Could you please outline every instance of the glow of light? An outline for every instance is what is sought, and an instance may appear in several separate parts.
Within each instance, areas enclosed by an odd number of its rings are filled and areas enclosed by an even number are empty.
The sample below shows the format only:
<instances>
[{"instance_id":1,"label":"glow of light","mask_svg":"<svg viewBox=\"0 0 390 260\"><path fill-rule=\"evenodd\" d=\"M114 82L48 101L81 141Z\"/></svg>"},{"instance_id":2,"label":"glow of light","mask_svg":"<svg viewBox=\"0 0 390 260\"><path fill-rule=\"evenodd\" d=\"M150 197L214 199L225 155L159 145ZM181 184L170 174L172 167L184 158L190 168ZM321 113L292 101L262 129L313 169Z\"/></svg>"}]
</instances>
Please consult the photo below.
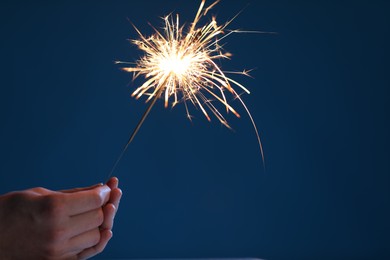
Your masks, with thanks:
<instances>
[{"instance_id":1,"label":"glow of light","mask_svg":"<svg viewBox=\"0 0 390 260\"><path fill-rule=\"evenodd\" d=\"M233 33L243 32L238 30L226 30L228 26L234 18L225 24L219 25L214 17L203 25L199 26L200 19L207 15L208 11L220 1L216 1L205 9L206 0L202 0L200 6L192 23L186 27L180 24L179 15L169 15L163 18L164 22L163 30L159 30L152 26L154 34L150 36L145 36L134 26L140 38L131 41L143 52L143 56L134 63L123 62L119 61L117 63L134 65L121 68L127 72L133 73L133 79L143 76L144 82L131 95L137 99L143 96L147 97L147 101L153 101L134 132L127 145L129 144L158 98L163 98L165 102L165 107L174 106L179 103L184 103L186 110L187 117L192 120L187 102L200 109L206 118L211 121L210 113L216 117L224 126L231 128L224 116L216 107L213 102L217 101L225 107L227 113L232 112L235 116L240 117L239 113L228 103L228 99L237 99L241 102L251 121L255 131L264 163L263 149L255 122L237 90L250 94L249 90L233 78L227 76L227 74L238 74L249 76L248 71L242 71L224 72L219 65L221 60L230 59L232 55L223 49L221 41Z\"/></svg>"}]
</instances>

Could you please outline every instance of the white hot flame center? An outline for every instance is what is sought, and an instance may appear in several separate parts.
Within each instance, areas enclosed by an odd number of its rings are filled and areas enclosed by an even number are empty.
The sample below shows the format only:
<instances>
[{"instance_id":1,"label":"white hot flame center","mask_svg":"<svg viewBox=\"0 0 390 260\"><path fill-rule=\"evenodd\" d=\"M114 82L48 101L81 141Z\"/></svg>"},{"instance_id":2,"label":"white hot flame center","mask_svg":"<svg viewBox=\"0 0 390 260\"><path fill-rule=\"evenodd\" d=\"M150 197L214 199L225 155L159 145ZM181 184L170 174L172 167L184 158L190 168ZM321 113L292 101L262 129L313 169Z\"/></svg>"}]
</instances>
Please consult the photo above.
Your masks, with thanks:
<instances>
[{"instance_id":1,"label":"white hot flame center","mask_svg":"<svg viewBox=\"0 0 390 260\"><path fill-rule=\"evenodd\" d=\"M177 55L173 55L169 57L161 59L159 65L160 70L164 71L167 74L174 74L178 77L182 76L187 72L190 65L190 58L188 57L180 57Z\"/></svg>"}]
</instances>

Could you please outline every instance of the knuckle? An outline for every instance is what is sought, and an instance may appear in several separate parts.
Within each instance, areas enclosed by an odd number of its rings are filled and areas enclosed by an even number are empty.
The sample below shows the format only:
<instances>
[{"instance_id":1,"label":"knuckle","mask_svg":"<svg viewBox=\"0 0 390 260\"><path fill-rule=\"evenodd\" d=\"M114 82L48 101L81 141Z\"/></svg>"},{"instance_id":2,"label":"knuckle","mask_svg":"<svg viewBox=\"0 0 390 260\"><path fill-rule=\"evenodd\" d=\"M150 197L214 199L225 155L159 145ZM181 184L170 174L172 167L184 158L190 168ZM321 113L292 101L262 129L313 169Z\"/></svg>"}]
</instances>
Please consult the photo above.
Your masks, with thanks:
<instances>
[{"instance_id":1,"label":"knuckle","mask_svg":"<svg viewBox=\"0 0 390 260\"><path fill-rule=\"evenodd\" d=\"M96 192L92 193L92 199L96 206L97 205L103 205L104 201L104 198L102 197L100 192L98 191L94 191Z\"/></svg>"},{"instance_id":2,"label":"knuckle","mask_svg":"<svg viewBox=\"0 0 390 260\"><path fill-rule=\"evenodd\" d=\"M42 187L34 187L36 188L32 188L31 190L38 193L43 194L48 191L48 190Z\"/></svg>"},{"instance_id":3,"label":"knuckle","mask_svg":"<svg viewBox=\"0 0 390 260\"><path fill-rule=\"evenodd\" d=\"M98 254L103 252L104 248L103 246L100 246L96 248L96 253Z\"/></svg>"},{"instance_id":4,"label":"knuckle","mask_svg":"<svg viewBox=\"0 0 390 260\"><path fill-rule=\"evenodd\" d=\"M94 231L94 235L91 240L91 241L94 247L96 245L100 242L101 237L100 232L97 228L95 232Z\"/></svg>"},{"instance_id":5,"label":"knuckle","mask_svg":"<svg viewBox=\"0 0 390 260\"><path fill-rule=\"evenodd\" d=\"M61 196L60 196L56 194L52 194L48 195L42 196L41 203L41 212L48 217L48 220L55 220L60 216L62 215L63 211L63 202Z\"/></svg>"},{"instance_id":6,"label":"knuckle","mask_svg":"<svg viewBox=\"0 0 390 260\"><path fill-rule=\"evenodd\" d=\"M104 220L104 213L102 209L100 208L97 212L96 220L99 226L103 224Z\"/></svg>"},{"instance_id":7,"label":"knuckle","mask_svg":"<svg viewBox=\"0 0 390 260\"><path fill-rule=\"evenodd\" d=\"M100 241L100 233L99 233L94 242L95 246L96 244L97 246Z\"/></svg>"}]
</instances>

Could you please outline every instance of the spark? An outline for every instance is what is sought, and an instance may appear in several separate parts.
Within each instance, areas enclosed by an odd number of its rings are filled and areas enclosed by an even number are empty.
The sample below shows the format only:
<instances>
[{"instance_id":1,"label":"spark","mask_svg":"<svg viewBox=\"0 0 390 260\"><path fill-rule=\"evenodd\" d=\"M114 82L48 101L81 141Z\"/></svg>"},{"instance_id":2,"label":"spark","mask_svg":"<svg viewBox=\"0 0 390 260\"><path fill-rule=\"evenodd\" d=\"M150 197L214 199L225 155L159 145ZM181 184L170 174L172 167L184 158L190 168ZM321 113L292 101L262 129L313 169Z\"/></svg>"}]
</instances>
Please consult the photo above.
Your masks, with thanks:
<instances>
[{"instance_id":1,"label":"spark","mask_svg":"<svg viewBox=\"0 0 390 260\"><path fill-rule=\"evenodd\" d=\"M148 37L144 36L137 27L133 25L140 38L132 41L143 53L142 57L135 62L134 66L121 68L127 72L133 73L133 80L141 76L146 80L131 95L137 99L147 95L146 102L152 101L135 129L117 162L118 162L138 131L157 99L163 98L165 106L175 106L179 103L184 103L188 120L192 118L189 111L187 102L198 108L210 122L213 114L226 128L231 128L221 111L218 110L214 102L217 101L225 107L227 113L231 112L237 117L241 116L228 102L227 98L239 99L250 119L255 130L262 158L264 165L264 157L262 145L256 125L250 112L237 91L244 92L250 94L250 90L226 74L240 74L248 77L250 70L236 71L223 71L219 65L219 60L230 59L232 55L224 50L221 41L233 33L246 32L238 30L227 30L227 27L237 15L224 24L218 24L214 16L204 26L199 26L200 20L220 1L218 0L209 6L205 7L206 0L202 0L199 8L193 21L188 28L180 24L179 15L174 16L171 14L164 17L164 26L161 31L152 26L154 34ZM126 64L132 63L118 61L115 63Z\"/></svg>"}]
</instances>

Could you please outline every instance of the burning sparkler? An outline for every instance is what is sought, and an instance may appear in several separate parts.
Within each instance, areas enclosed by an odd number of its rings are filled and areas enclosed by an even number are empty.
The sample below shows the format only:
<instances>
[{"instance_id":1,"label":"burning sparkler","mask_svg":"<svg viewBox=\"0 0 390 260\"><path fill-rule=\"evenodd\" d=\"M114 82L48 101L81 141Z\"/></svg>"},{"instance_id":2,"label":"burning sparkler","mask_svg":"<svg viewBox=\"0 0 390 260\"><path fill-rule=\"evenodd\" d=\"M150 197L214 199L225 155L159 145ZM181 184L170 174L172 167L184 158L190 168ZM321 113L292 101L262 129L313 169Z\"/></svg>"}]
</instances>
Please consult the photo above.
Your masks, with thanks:
<instances>
[{"instance_id":1,"label":"burning sparkler","mask_svg":"<svg viewBox=\"0 0 390 260\"><path fill-rule=\"evenodd\" d=\"M134 25L140 39L131 41L145 54L136 63L116 62L123 64L134 64L134 66L121 68L125 71L133 73L134 79L140 76L145 77L145 82L133 92L132 96L138 99L143 96L148 96L147 101L152 101L137 126L114 166L112 172L137 133L155 103L160 97L164 97L166 108L171 103L172 107L181 102L185 105L187 117L191 120L187 103L191 103L200 109L209 122L211 113L225 126L230 128L228 122L212 101L217 100L226 108L226 112L232 112L235 116L240 117L239 113L227 102L227 92L235 99L239 100L245 109L253 125L257 138L262 158L264 163L263 149L256 125L247 107L233 86L249 94L249 90L226 74L241 74L249 77L248 71L236 72L224 72L215 61L230 58L231 54L224 51L220 43L224 39L233 33L242 32L237 30L225 30L233 19L222 25L217 24L215 17L203 26L198 27L199 20L207 14L209 10L217 4L219 0L205 8L206 0L202 0L194 20L186 31L179 21L179 14L174 17L170 15L163 18L165 26L162 32L151 26L156 33L146 38Z\"/></svg>"}]
</instances>

